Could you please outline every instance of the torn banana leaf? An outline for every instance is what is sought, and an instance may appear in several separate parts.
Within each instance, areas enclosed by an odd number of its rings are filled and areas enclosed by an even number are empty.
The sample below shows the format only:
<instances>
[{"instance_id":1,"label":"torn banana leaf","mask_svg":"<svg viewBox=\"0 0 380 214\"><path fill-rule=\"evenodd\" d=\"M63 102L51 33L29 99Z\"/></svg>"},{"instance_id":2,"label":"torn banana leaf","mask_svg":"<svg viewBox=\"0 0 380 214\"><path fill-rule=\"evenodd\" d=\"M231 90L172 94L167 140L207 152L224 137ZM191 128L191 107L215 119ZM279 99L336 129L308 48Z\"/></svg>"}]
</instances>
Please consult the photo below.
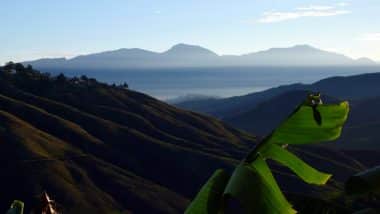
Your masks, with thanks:
<instances>
[{"instance_id":1,"label":"torn banana leaf","mask_svg":"<svg viewBox=\"0 0 380 214\"><path fill-rule=\"evenodd\" d=\"M332 175L320 172L306 163L295 155L284 148L275 144L271 144L261 151L261 156L272 159L289 168L303 180L308 183L312 184L321 185L325 184L329 179Z\"/></svg>"},{"instance_id":2,"label":"torn banana leaf","mask_svg":"<svg viewBox=\"0 0 380 214\"><path fill-rule=\"evenodd\" d=\"M347 118L349 110L348 102L344 102L337 104L328 105L304 102L277 128L255 148L239 166L235 170L231 178L223 171L217 171L203 187L185 213L216 214L223 211L221 204L225 203L225 198L232 197L238 200L246 213L275 214L292 214L296 213L281 191L269 167L265 161L265 158L270 158L289 168L307 183L316 184L320 185L325 184L331 175L320 172L301 160L295 155L283 148L282 145L291 144L306 144L334 140L340 136L342 128ZM224 195L220 194L224 191Z\"/></svg>"},{"instance_id":3,"label":"torn banana leaf","mask_svg":"<svg viewBox=\"0 0 380 214\"><path fill-rule=\"evenodd\" d=\"M349 110L348 102L342 102L339 104L335 104L319 105L314 108L307 105L302 105L292 114L277 128L272 132L271 136L267 139L268 143L285 144L307 144L325 141L329 141L337 139L340 136L342 128L347 118ZM315 119L315 112L312 111L318 111L321 118L321 123L319 124Z\"/></svg>"}]
</instances>

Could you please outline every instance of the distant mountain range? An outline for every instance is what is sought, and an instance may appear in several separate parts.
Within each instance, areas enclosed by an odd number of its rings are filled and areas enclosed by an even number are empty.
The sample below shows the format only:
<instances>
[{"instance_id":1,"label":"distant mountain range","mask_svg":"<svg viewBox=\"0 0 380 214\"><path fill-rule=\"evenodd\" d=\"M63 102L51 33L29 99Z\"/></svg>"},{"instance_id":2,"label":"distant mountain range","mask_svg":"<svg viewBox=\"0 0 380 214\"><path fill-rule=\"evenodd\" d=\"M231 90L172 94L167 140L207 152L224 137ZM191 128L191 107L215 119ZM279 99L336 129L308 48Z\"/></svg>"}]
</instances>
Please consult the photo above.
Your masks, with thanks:
<instances>
[{"instance_id":1,"label":"distant mountain range","mask_svg":"<svg viewBox=\"0 0 380 214\"><path fill-rule=\"evenodd\" d=\"M373 73L342 77L333 77L321 80L312 84L294 84L281 86L263 91L235 97L219 99L208 99L192 100L175 104L179 107L198 112L209 114L220 118L225 122L234 127L262 136L266 135L283 121L304 98L311 91L319 91L324 95L323 99L326 103L335 102L339 100L349 100L351 105L351 110L349 118L340 140L332 146L347 149L365 150L367 149L380 150L380 139L378 133L380 129L380 113L379 115L380 104L380 73Z\"/></svg>"},{"instance_id":2,"label":"distant mountain range","mask_svg":"<svg viewBox=\"0 0 380 214\"><path fill-rule=\"evenodd\" d=\"M219 55L212 51L202 47L194 45L182 44L178 44L163 52L154 52L142 49L135 48L131 49L121 49L92 54L78 56L71 59L61 58L47 58L24 62L24 64L30 64L39 69L101 69L122 69L145 68L170 68L193 67L210 67L233 66L369 66L378 64L372 60L367 58L353 59L341 54L321 50L308 45L298 45L286 48L272 48L267 50L241 55Z\"/></svg>"},{"instance_id":3,"label":"distant mountain range","mask_svg":"<svg viewBox=\"0 0 380 214\"><path fill-rule=\"evenodd\" d=\"M245 95L219 99L208 99L192 100L179 103L176 103L177 106L190 110L209 114L221 118L229 118L233 116L247 111L257 106L257 105L274 97L288 92L300 90L315 91L319 91L324 94L337 98L343 99L354 100L365 99L375 97L380 97L380 73L371 73L367 74L363 74L344 77L332 77L320 80L312 84L303 84L299 83L287 85L284 85L259 92L252 93Z\"/></svg>"},{"instance_id":4,"label":"distant mountain range","mask_svg":"<svg viewBox=\"0 0 380 214\"><path fill-rule=\"evenodd\" d=\"M373 98L354 99L350 101L351 110L347 123L343 130L341 138L336 142L327 145L347 150L380 150L380 138L378 134L380 127L380 116L379 112L380 106L380 96L375 94ZM264 136L268 134L284 120L303 99L308 93L307 91L299 90L286 92L263 102L243 113L232 116L229 118L224 118L224 121L233 126L250 132ZM333 103L338 101L338 99L324 95L322 98L325 103Z\"/></svg>"}]
</instances>

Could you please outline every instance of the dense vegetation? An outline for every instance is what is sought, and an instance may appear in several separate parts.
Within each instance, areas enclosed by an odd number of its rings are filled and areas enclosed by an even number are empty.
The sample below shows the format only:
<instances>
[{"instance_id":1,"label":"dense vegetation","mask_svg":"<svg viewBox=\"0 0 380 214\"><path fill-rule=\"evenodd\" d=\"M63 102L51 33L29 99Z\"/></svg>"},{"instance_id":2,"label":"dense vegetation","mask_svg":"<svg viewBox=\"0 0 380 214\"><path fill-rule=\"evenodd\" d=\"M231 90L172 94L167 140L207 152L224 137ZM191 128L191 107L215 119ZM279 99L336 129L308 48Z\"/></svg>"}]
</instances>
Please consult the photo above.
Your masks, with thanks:
<instances>
[{"instance_id":1,"label":"dense vegetation","mask_svg":"<svg viewBox=\"0 0 380 214\"><path fill-rule=\"evenodd\" d=\"M108 85L87 77L69 78L62 75L52 76L18 64L9 64L0 69L0 166L3 171L0 176L2 195L0 202L0 212L7 210L14 199L23 200L26 212L30 211L38 202L41 193L45 190L58 202L65 213L92 212L109 213L113 211L160 213L182 213L201 186L216 169L222 168L231 173L234 167L256 143L256 137L230 127L214 118L176 108L145 95L120 86ZM343 153L321 147L305 147L297 148L289 147L290 150L315 167L334 174L334 178L324 187L309 187L297 179L280 166L273 164L274 174L286 195L300 212L310 208L302 206L307 198L320 198L322 204L327 200L334 202L342 202L343 183L349 176L366 168L366 162L360 162ZM309 196L299 198L300 194Z\"/></svg>"}]
</instances>

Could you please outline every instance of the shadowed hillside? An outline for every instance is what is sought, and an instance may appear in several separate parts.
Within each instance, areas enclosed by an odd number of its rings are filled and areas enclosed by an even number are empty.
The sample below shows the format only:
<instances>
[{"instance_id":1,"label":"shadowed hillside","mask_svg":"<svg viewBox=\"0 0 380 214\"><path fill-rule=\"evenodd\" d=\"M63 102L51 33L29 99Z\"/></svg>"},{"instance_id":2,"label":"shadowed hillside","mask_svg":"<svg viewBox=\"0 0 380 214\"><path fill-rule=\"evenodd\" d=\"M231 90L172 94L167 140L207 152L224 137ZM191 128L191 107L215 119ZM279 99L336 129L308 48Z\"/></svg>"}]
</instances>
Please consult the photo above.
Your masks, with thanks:
<instances>
[{"instance_id":1,"label":"shadowed hillside","mask_svg":"<svg viewBox=\"0 0 380 214\"><path fill-rule=\"evenodd\" d=\"M115 211L138 213L182 213L185 208L208 177L218 168L230 170L256 142L255 136L233 129L216 119L176 108L145 95L128 89L123 86L110 86L84 76L80 78L67 78L62 75L54 77L17 64L1 68L0 74L0 166L5 171L0 175L2 194L0 205L0 211L5 211L15 198L25 202L27 212L38 203L39 195L44 189L55 199L66 213L109 213ZM287 192L326 196L328 190L341 191L343 180L350 175L363 169L366 165L338 151L317 147L310 147L295 151L317 167L337 175L335 180L324 188L307 186L280 167L274 166L284 188ZM333 160L330 164L325 161Z\"/></svg>"},{"instance_id":2,"label":"shadowed hillside","mask_svg":"<svg viewBox=\"0 0 380 214\"><path fill-rule=\"evenodd\" d=\"M298 83L294 84L280 86L263 91L240 96L220 99L196 100L176 104L178 107L215 116L219 118L230 118L249 111L256 107L259 104L272 98L288 92L301 90L308 91L318 91L324 94L341 99L349 100L349 101L380 96L380 73L369 73L367 74L363 74L344 77L333 77L324 79L311 84L302 84Z\"/></svg>"},{"instance_id":3,"label":"shadowed hillside","mask_svg":"<svg viewBox=\"0 0 380 214\"><path fill-rule=\"evenodd\" d=\"M6 193L0 203L0 210L6 210L12 200L16 198L25 201L29 210L37 202L38 194L45 189L72 214L80 210L108 212L119 210L142 211L155 211L155 213L180 213L205 179L216 167L231 167L234 157L241 157L255 139L250 136L228 127L214 119L178 109L147 96L119 86L109 86L86 77L69 79L63 76L51 77L28 68L9 69L3 67L0 78L0 128L1 164L4 171L0 177L2 193Z\"/></svg>"},{"instance_id":4,"label":"shadowed hillside","mask_svg":"<svg viewBox=\"0 0 380 214\"><path fill-rule=\"evenodd\" d=\"M224 118L224 121L234 126L252 133L254 132L258 135L263 136L268 134L283 121L284 121L289 114L299 105L310 92L301 90L299 91L293 91L285 93L270 99L259 104L251 110L231 117ZM336 102L337 99L329 97L322 95L322 101L329 103Z\"/></svg>"},{"instance_id":5,"label":"shadowed hillside","mask_svg":"<svg viewBox=\"0 0 380 214\"><path fill-rule=\"evenodd\" d=\"M380 139L377 132L380 130L380 117L379 113L380 105L380 97L370 98L359 99L351 101L351 112L346 125L343 130L341 138L332 144L327 144L332 146L347 150L355 149L356 150L380 150ZM299 91L290 91L274 97L259 104L255 107L248 111L228 118L224 118L224 121L232 126L261 136L265 136L285 119L302 100L302 98L309 92L305 91ZM327 96L323 96L322 99L325 103L338 102L337 98Z\"/></svg>"}]
</instances>

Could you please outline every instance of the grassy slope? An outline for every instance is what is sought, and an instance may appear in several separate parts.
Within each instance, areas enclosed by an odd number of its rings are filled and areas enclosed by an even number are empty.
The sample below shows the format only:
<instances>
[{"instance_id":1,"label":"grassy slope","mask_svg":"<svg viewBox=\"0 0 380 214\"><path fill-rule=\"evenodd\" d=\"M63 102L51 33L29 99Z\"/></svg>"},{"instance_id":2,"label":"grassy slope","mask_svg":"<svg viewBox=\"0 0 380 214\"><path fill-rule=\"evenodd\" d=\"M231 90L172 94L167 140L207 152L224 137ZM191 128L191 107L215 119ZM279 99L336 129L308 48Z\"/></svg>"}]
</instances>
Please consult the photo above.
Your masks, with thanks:
<instances>
[{"instance_id":1,"label":"grassy slope","mask_svg":"<svg viewBox=\"0 0 380 214\"><path fill-rule=\"evenodd\" d=\"M108 213L117 210L136 212L173 213L181 213L200 187L215 169L222 167L231 170L238 159L242 158L255 141L254 137L229 127L214 118L178 109L140 93L89 81L83 81L79 84L68 80L64 82L45 78L40 74L33 72L27 75L21 74L0 77L0 163L5 172L0 175L3 198L0 202L0 211L7 208L11 200L16 198L26 201L28 210L37 200L38 194L45 189L56 199L68 213L76 213L80 211ZM326 157L336 159L325 169L333 173L338 172L337 182L330 184L325 190L339 191L343 179L363 167L351 158L329 150L306 149L305 159L322 169L326 167ZM298 190L304 193L312 193L321 194L321 188L308 187L282 168L274 166L284 189L291 192ZM315 153L323 153L316 157Z\"/></svg>"},{"instance_id":2,"label":"grassy slope","mask_svg":"<svg viewBox=\"0 0 380 214\"><path fill-rule=\"evenodd\" d=\"M65 83L47 83L41 91L38 73L34 77L20 78L16 75L0 79L0 128L1 164L4 171L0 176L3 198L0 203L0 210L5 210L13 199L17 198L25 201L28 209L37 203L38 194L45 189L60 203L66 212L73 213L81 211L107 213L117 210L162 213L180 213L186 206L189 198L193 196L207 177L218 167L231 168L235 158L242 156L247 148L255 141L253 137L228 127L215 119L177 109L140 93L96 83L92 85Z\"/></svg>"}]
</instances>

